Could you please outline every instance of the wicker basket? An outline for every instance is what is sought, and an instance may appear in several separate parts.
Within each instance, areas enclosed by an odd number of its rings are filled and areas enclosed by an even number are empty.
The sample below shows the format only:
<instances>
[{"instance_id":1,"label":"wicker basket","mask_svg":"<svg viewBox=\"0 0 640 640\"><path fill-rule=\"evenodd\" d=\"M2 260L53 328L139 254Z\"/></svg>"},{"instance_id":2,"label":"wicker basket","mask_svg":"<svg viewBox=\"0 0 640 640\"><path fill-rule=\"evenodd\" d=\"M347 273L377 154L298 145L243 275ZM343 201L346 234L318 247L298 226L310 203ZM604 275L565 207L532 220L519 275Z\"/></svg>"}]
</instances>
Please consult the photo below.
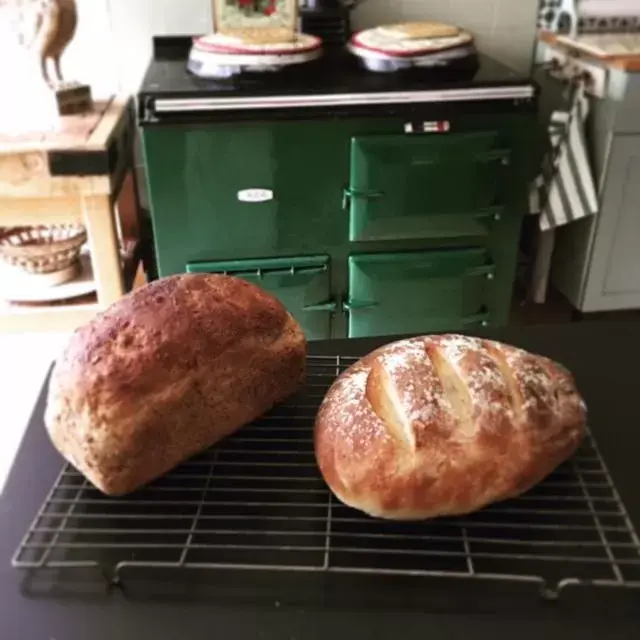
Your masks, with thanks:
<instances>
[{"instance_id":1,"label":"wicker basket","mask_svg":"<svg viewBox=\"0 0 640 640\"><path fill-rule=\"evenodd\" d=\"M88 238L85 228L80 225L70 224L68 225L19 227L0 228L0 259L9 264L31 274L47 274L62 271L71 267L78 261L81 248Z\"/></svg>"}]
</instances>

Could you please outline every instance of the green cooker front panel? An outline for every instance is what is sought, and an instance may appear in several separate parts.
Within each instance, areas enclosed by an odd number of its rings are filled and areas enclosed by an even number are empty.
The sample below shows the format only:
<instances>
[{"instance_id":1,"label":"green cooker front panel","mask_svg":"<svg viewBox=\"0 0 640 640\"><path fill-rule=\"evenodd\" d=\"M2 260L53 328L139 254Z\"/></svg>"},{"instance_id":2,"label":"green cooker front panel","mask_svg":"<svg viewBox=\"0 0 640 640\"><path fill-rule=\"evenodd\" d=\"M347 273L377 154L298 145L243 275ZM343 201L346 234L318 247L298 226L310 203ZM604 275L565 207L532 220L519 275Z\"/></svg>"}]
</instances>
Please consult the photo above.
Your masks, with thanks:
<instances>
[{"instance_id":1,"label":"green cooker front panel","mask_svg":"<svg viewBox=\"0 0 640 640\"><path fill-rule=\"evenodd\" d=\"M457 329L487 318L494 325L508 322L520 227L527 205L528 185L536 165L530 145L536 113L458 113L448 133L406 134L404 118L315 118L291 120L195 123L144 127L142 132L149 198L160 276L197 270L236 273L275 293L301 323L309 339ZM493 281L486 281L475 269L496 269Z\"/></svg>"},{"instance_id":2,"label":"green cooker front panel","mask_svg":"<svg viewBox=\"0 0 640 640\"><path fill-rule=\"evenodd\" d=\"M354 124L349 121L313 121L214 123L209 125L160 127L143 131L144 146L155 239L161 277L184 272L187 262L333 253L345 243L348 233L348 215L342 211L342 194L348 180L350 139ZM374 122L365 126L374 133L386 123ZM245 198L248 192L263 194L258 198Z\"/></svg>"}]
</instances>

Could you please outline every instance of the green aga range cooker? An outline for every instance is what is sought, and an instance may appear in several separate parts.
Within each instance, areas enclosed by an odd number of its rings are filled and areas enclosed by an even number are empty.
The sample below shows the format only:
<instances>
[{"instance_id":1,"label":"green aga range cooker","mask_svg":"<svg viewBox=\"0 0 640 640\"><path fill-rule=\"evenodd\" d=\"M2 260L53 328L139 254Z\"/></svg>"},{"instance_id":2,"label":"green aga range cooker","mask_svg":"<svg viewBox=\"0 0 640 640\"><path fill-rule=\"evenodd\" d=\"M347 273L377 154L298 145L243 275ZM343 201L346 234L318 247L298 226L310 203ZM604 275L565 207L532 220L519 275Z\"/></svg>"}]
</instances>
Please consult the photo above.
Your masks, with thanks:
<instances>
[{"instance_id":1,"label":"green aga range cooker","mask_svg":"<svg viewBox=\"0 0 640 640\"><path fill-rule=\"evenodd\" d=\"M532 83L489 58L471 58L451 67L382 75L360 68L350 54L340 48L299 69L216 82L192 76L185 66L191 38L155 38L154 55L139 96L139 113L159 276L187 272L227 273L247 279L276 295L300 322L310 340L469 329L481 325L502 325L508 321L521 225L527 207L529 182L534 176L537 93Z\"/></svg>"}]
</instances>

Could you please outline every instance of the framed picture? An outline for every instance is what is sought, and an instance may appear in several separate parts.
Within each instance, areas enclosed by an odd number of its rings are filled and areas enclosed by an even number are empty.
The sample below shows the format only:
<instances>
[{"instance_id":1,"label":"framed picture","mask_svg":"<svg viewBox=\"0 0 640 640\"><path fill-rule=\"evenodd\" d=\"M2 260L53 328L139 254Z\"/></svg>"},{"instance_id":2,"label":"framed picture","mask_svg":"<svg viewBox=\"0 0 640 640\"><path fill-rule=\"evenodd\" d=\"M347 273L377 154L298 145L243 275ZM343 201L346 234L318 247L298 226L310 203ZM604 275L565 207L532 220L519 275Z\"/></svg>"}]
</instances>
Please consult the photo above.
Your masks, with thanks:
<instances>
[{"instance_id":1,"label":"framed picture","mask_svg":"<svg viewBox=\"0 0 640 640\"><path fill-rule=\"evenodd\" d=\"M213 0L213 11L216 32L223 33L232 33L249 29L254 30L260 29L286 31L292 34L297 32L298 0Z\"/></svg>"}]
</instances>

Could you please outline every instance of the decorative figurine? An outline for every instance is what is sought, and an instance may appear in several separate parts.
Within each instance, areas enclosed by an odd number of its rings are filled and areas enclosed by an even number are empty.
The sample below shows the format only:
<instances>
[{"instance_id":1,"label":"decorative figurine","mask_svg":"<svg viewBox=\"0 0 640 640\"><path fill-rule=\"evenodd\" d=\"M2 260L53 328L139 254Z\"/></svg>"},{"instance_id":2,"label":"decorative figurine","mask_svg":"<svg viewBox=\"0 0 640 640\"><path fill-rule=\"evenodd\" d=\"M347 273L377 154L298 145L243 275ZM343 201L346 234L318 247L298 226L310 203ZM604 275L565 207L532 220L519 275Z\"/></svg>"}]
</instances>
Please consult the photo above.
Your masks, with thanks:
<instances>
[{"instance_id":1,"label":"decorative figurine","mask_svg":"<svg viewBox=\"0 0 640 640\"><path fill-rule=\"evenodd\" d=\"M76 0L0 0L0 22L4 22L17 39L19 45L38 61L42 77L46 84L55 92L60 115L80 112L92 108L91 87L75 82L68 82L64 80L61 68L61 57L75 35L78 23ZM53 69L54 75L49 72Z\"/></svg>"}]
</instances>

